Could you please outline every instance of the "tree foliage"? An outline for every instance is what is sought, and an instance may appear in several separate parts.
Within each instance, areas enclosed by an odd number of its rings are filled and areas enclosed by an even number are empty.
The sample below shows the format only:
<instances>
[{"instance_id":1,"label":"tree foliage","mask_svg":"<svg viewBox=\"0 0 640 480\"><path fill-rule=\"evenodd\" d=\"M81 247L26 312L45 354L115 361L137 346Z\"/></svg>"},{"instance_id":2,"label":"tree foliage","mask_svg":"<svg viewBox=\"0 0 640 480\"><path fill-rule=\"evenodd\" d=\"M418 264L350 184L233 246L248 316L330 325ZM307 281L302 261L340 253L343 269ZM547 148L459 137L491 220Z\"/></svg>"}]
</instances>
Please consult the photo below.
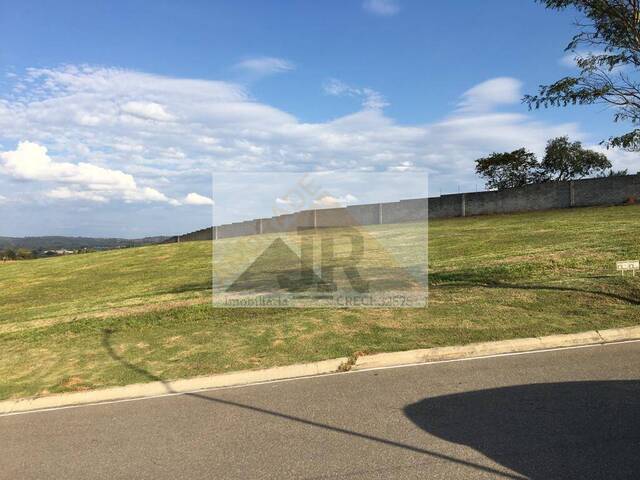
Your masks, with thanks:
<instances>
[{"instance_id":1,"label":"tree foliage","mask_svg":"<svg viewBox=\"0 0 640 480\"><path fill-rule=\"evenodd\" d=\"M582 14L585 20L576 24L580 31L572 39L565 50L575 53L579 75L565 77L549 85L540 85L538 95L526 95L522 100L532 108L581 104L604 104L614 108L614 121L630 121L632 125L640 124L640 84L638 80L638 70L640 66L640 0L537 0L550 9L561 10L574 8ZM617 146L632 150L640 150L640 129L635 129L623 135L610 138L604 142L607 146ZM586 49L586 53L581 53L582 49Z\"/></svg>"},{"instance_id":2,"label":"tree foliage","mask_svg":"<svg viewBox=\"0 0 640 480\"><path fill-rule=\"evenodd\" d=\"M476 173L484 178L487 188L499 190L521 186L528 184L550 181L565 181L592 176L625 175L627 171L615 171L611 170L612 165L604 154L584 148L580 141L571 142L568 137L564 136L549 140L546 147L544 157L540 163L534 153L530 152L523 148L511 152L495 153L476 160Z\"/></svg>"},{"instance_id":3,"label":"tree foliage","mask_svg":"<svg viewBox=\"0 0 640 480\"><path fill-rule=\"evenodd\" d=\"M545 151L545 155L540 165L540 169L544 180L555 180L562 181L581 178L589 176L602 175L613 166L604 154L583 148L581 142L570 142L567 136L551 139L547 144Z\"/></svg>"},{"instance_id":4,"label":"tree foliage","mask_svg":"<svg viewBox=\"0 0 640 480\"><path fill-rule=\"evenodd\" d=\"M0 260L6 259L9 260L22 260L33 259L38 257L37 252L24 248L6 248L0 251Z\"/></svg>"},{"instance_id":5,"label":"tree foliage","mask_svg":"<svg viewBox=\"0 0 640 480\"><path fill-rule=\"evenodd\" d=\"M22 260L31 259L35 258L33 253L31 250L24 248L18 248L16 252L16 259Z\"/></svg>"},{"instance_id":6,"label":"tree foliage","mask_svg":"<svg viewBox=\"0 0 640 480\"><path fill-rule=\"evenodd\" d=\"M17 255L15 251L12 249L8 248L3 251L1 257L4 258L11 260L15 260L17 259Z\"/></svg>"},{"instance_id":7,"label":"tree foliage","mask_svg":"<svg viewBox=\"0 0 640 480\"><path fill-rule=\"evenodd\" d=\"M493 153L486 157L482 158L476 160L476 173L485 179L487 188L501 190L501 189L517 187L536 182L538 173L537 172L539 166L535 154L526 150L525 147L511 152Z\"/></svg>"}]
</instances>

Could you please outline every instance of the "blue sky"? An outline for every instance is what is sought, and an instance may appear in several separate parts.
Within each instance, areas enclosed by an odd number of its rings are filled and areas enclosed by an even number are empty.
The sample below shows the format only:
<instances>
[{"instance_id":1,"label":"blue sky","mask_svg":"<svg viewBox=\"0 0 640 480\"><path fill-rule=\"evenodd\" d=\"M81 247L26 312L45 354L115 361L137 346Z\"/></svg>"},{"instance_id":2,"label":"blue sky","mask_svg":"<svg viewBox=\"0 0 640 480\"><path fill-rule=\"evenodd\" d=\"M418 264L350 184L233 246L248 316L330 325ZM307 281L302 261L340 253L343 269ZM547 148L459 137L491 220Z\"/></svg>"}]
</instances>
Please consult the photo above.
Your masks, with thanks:
<instances>
[{"instance_id":1,"label":"blue sky","mask_svg":"<svg viewBox=\"0 0 640 480\"><path fill-rule=\"evenodd\" d=\"M427 170L432 194L471 190L483 184L473 174L473 159L488 153L525 146L540 153L549 137L567 134L591 146L626 127L612 123L612 111L586 107L530 112L519 101L523 93L535 92L536 86L573 72L563 49L573 33L574 12L554 13L529 0L434 2L416 0L235 1L0 1L0 219L0 235L35 235L48 234L139 237L146 235L181 233L208 225L211 217L211 172L226 171L222 178L232 183L234 170L258 171L328 169L402 171ZM607 152L617 167L637 171L640 166L635 153ZM249 193L255 186L238 185Z\"/></svg>"}]
</instances>

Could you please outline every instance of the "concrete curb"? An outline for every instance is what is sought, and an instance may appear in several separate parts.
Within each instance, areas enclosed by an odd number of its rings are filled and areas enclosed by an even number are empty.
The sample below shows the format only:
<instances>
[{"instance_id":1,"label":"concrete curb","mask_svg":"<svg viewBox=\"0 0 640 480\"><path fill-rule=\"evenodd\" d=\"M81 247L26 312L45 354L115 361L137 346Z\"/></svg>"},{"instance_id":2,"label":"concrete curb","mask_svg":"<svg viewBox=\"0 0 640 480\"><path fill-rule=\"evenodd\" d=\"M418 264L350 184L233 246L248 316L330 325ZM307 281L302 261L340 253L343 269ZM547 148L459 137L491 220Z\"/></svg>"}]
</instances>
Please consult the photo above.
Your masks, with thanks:
<instances>
[{"instance_id":1,"label":"concrete curb","mask_svg":"<svg viewBox=\"0 0 640 480\"><path fill-rule=\"evenodd\" d=\"M98 403L192 392L208 389L253 384L264 382L325 374L336 372L350 360L346 357L305 364L301 364L258 370L233 372L224 374L163 382L159 381L83 392L79 392L43 397L4 401L0 402L0 415L78 405Z\"/></svg>"},{"instance_id":2,"label":"concrete curb","mask_svg":"<svg viewBox=\"0 0 640 480\"><path fill-rule=\"evenodd\" d=\"M590 331L573 334L564 334L530 338L478 343L461 346L441 347L400 352L384 353L362 356L357 359L351 370L355 371L376 368L443 361L503 354L525 352L547 349L601 344L640 339L640 326L621 328L598 331Z\"/></svg>"},{"instance_id":3,"label":"concrete curb","mask_svg":"<svg viewBox=\"0 0 640 480\"><path fill-rule=\"evenodd\" d=\"M233 372L224 374L163 382L144 383L84 392L80 392L43 397L4 401L0 402L0 415L12 414L31 411L73 406L160 396L171 394L180 394L210 389L253 384L340 372L350 361L347 357L322 361L258 370ZM570 334L479 343L466 345L377 354L358 357L350 370L357 371L374 368L434 362L549 349L612 343L631 340L640 340L640 326Z\"/></svg>"}]
</instances>

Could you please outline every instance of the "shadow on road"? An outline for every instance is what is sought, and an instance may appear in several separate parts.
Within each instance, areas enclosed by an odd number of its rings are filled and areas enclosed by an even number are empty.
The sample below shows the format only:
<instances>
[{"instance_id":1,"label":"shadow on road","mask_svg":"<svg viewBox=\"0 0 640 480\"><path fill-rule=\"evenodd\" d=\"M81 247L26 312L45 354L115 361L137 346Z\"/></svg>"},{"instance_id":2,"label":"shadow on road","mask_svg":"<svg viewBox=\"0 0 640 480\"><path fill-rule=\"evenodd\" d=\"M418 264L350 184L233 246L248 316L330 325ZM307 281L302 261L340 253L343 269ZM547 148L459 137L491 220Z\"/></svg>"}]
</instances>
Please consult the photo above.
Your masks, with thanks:
<instances>
[{"instance_id":1,"label":"shadow on road","mask_svg":"<svg viewBox=\"0 0 640 480\"><path fill-rule=\"evenodd\" d=\"M347 435L351 437L405 450L409 452L415 453L465 466L471 469L491 474L497 478L505 478L522 480L523 477L500 471L490 467L450 456L439 452L400 442L323 423L260 407L233 401L213 397L211 392L206 394L195 392L187 392L182 395L218 404L230 406L279 418L283 420L295 422L335 433ZM133 371L144 376L151 381L158 381L163 383L168 393L174 393L169 382L139 366L133 364L117 354L112 345L111 337L116 331L112 329L103 329L102 344L110 357Z\"/></svg>"},{"instance_id":2,"label":"shadow on road","mask_svg":"<svg viewBox=\"0 0 640 480\"><path fill-rule=\"evenodd\" d=\"M532 479L624 479L640 478L640 381L591 381L526 385L470 392L425 399L405 407L405 415L426 432L448 441L471 447L511 470Z\"/></svg>"}]
</instances>

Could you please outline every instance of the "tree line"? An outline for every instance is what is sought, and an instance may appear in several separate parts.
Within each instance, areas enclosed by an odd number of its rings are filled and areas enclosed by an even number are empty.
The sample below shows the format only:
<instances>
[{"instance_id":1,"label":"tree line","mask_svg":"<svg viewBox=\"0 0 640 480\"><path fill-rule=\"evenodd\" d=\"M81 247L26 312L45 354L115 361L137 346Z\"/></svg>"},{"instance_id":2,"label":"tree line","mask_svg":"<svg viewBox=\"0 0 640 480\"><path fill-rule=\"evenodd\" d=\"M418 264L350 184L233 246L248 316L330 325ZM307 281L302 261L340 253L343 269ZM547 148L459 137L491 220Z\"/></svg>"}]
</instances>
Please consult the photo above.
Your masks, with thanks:
<instances>
[{"instance_id":1,"label":"tree line","mask_svg":"<svg viewBox=\"0 0 640 480\"><path fill-rule=\"evenodd\" d=\"M38 252L34 250L30 250L25 248L20 248L14 249L10 248L6 248L0 251L0 260L22 260L33 259L38 257Z\"/></svg>"},{"instance_id":2,"label":"tree line","mask_svg":"<svg viewBox=\"0 0 640 480\"><path fill-rule=\"evenodd\" d=\"M613 171L611 161L602 153L584 148L579 141L571 142L566 135L549 140L546 146L544 157L539 161L535 154L523 148L509 152L493 153L488 156L476 160L476 173L485 180L488 189L501 189L517 187L529 184L551 181L565 181L594 176L627 175L627 170Z\"/></svg>"},{"instance_id":3,"label":"tree line","mask_svg":"<svg viewBox=\"0 0 640 480\"><path fill-rule=\"evenodd\" d=\"M34 249L22 248L24 247L14 248L9 247L0 250L0 261L27 260L53 256L60 256L53 250ZM82 248L71 251L75 254L95 253L98 250L91 248Z\"/></svg>"}]
</instances>

